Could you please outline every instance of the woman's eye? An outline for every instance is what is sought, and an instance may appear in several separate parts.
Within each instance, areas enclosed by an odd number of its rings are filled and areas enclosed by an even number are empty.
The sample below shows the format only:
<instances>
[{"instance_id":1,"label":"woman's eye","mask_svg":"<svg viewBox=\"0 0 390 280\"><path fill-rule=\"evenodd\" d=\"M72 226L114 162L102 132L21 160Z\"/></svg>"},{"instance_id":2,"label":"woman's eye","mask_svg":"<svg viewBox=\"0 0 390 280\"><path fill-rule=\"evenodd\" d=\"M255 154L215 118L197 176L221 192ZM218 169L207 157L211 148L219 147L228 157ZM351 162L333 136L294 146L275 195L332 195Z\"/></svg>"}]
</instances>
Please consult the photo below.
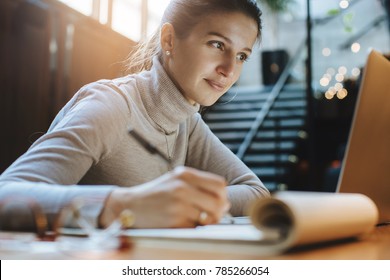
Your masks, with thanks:
<instances>
[{"instance_id":1,"label":"woman's eye","mask_svg":"<svg viewBox=\"0 0 390 280\"><path fill-rule=\"evenodd\" d=\"M248 55L244 54L239 54L238 56L237 54L237 59L241 61L247 61L249 59Z\"/></svg>"},{"instance_id":2,"label":"woman's eye","mask_svg":"<svg viewBox=\"0 0 390 280\"><path fill-rule=\"evenodd\" d=\"M211 45L215 47L216 48L223 50L223 43L216 41L212 42L211 41Z\"/></svg>"}]
</instances>

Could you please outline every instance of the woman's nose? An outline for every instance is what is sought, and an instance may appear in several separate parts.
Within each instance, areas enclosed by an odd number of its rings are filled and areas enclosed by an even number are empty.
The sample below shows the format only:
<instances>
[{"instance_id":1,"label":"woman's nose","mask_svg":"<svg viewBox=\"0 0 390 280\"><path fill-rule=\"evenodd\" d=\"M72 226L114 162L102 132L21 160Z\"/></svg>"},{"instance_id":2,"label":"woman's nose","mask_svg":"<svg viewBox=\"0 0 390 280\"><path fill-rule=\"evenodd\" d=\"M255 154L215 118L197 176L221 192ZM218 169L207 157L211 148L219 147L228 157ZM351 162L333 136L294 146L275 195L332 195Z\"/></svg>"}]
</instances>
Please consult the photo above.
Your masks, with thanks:
<instances>
[{"instance_id":1,"label":"woman's nose","mask_svg":"<svg viewBox=\"0 0 390 280\"><path fill-rule=\"evenodd\" d=\"M236 63L236 57L228 57L226 56L222 62L218 65L217 70L218 74L219 74L225 77L232 77L234 74Z\"/></svg>"}]
</instances>

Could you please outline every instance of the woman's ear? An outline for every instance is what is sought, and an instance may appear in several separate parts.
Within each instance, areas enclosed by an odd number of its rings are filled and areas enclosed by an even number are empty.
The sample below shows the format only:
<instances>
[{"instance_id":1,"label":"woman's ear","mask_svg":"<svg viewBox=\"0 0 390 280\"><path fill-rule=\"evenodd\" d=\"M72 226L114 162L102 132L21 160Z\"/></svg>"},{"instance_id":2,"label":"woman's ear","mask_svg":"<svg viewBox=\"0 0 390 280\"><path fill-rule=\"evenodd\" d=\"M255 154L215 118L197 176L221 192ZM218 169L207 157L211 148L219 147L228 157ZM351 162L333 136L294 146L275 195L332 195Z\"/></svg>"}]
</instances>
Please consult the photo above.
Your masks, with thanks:
<instances>
[{"instance_id":1,"label":"woman's ear","mask_svg":"<svg viewBox=\"0 0 390 280\"><path fill-rule=\"evenodd\" d=\"M160 41L163 52L170 51L168 52L172 52L174 45L175 33L173 25L170 23L164 23L161 29Z\"/></svg>"}]
</instances>

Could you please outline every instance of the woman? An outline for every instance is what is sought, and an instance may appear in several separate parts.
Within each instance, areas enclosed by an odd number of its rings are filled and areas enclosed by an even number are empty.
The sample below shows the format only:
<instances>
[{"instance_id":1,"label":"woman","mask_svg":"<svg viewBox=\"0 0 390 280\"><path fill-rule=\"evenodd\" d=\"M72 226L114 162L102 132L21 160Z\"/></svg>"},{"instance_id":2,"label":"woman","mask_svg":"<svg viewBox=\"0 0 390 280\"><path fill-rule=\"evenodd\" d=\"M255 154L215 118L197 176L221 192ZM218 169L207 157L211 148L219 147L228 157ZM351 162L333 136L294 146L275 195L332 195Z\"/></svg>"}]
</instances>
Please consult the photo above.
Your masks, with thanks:
<instances>
[{"instance_id":1,"label":"woman","mask_svg":"<svg viewBox=\"0 0 390 280\"><path fill-rule=\"evenodd\" d=\"M243 64L250 55L254 44L261 36L261 13L253 0L173 0L166 9L159 30L147 44L141 46L130 58L132 74L113 80L103 80L84 86L58 114L46 134L36 141L27 152L11 165L0 177L2 197L22 193L33 197L42 207L51 222L59 211L77 197L93 197L99 201L96 208L87 214L96 226L104 226L108 224L125 209L130 209L135 215L134 227L190 227L200 224L216 223L228 210L234 215L242 215L252 200L269 194L259 179L229 150L213 134L197 112L200 106L211 106L238 80ZM144 149L128 132L129 127L141 135L168 157L172 164L168 165Z\"/></svg>"}]
</instances>

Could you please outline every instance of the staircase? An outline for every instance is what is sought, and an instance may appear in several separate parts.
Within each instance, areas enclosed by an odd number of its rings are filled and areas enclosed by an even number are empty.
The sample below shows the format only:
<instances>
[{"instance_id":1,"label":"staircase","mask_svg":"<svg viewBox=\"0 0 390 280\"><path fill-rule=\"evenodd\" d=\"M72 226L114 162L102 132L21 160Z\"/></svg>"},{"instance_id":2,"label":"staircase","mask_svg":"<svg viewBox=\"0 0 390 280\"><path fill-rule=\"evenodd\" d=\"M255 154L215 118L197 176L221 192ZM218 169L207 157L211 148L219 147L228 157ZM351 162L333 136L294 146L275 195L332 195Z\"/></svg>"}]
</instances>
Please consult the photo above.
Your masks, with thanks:
<instances>
[{"instance_id":1,"label":"staircase","mask_svg":"<svg viewBox=\"0 0 390 280\"><path fill-rule=\"evenodd\" d=\"M259 177L270 191L288 188L289 178L290 171L297 159L295 155L298 140L305 135L304 130L306 111L305 89L304 85L285 85L278 95L247 150L241 158L252 171ZM272 89L269 87L259 87L247 88L233 87L230 91L223 96L216 104L207 110L203 117L205 121L218 138L232 151L237 154L240 146L243 142L246 135L250 129L259 112L264 105Z\"/></svg>"},{"instance_id":2,"label":"staircase","mask_svg":"<svg viewBox=\"0 0 390 280\"><path fill-rule=\"evenodd\" d=\"M373 46L378 49L388 49L384 47L388 42L387 29L380 28L386 21L387 15L370 1L357 0L351 2L349 9L340 9L340 12L317 21L311 19L310 30L316 36L304 39L294 53L276 83L273 87L234 87L227 93L213 106L207 109L203 116L205 121L220 140L242 160L263 182L269 190L283 190L320 191L324 190L324 180L326 168L332 162L332 155L338 153L333 147L335 141L335 134L345 133L348 129L336 129L341 124L313 128L316 123L323 121L328 124L327 120L322 120L320 112L314 112L320 108L323 113L329 106L329 112L335 113L337 100L329 102L324 99L323 95L328 88L320 86L319 82L324 73L324 69L344 65L348 70L358 66L358 60L365 61L364 52L355 53L350 50L351 44L359 40L362 46L367 45ZM346 35L345 30L339 28L340 22L347 13L356 13L355 18L365 19L355 24L356 31ZM334 40L334 44L340 47L332 49L332 57L316 56L313 68L311 58L313 53L320 53L324 46L323 39ZM306 126L305 119L310 120L310 132ZM306 88L311 95L307 105ZM306 76L294 76L294 73L304 73ZM307 45L307 39L315 44ZM377 11L374 13L366 13L367 10ZM327 129L332 129L333 133L327 133ZM303 65L306 67L304 71L299 67ZM322 106L317 106L322 99ZM344 42L338 43L339 39ZM307 107L311 108L309 113Z\"/></svg>"}]
</instances>

